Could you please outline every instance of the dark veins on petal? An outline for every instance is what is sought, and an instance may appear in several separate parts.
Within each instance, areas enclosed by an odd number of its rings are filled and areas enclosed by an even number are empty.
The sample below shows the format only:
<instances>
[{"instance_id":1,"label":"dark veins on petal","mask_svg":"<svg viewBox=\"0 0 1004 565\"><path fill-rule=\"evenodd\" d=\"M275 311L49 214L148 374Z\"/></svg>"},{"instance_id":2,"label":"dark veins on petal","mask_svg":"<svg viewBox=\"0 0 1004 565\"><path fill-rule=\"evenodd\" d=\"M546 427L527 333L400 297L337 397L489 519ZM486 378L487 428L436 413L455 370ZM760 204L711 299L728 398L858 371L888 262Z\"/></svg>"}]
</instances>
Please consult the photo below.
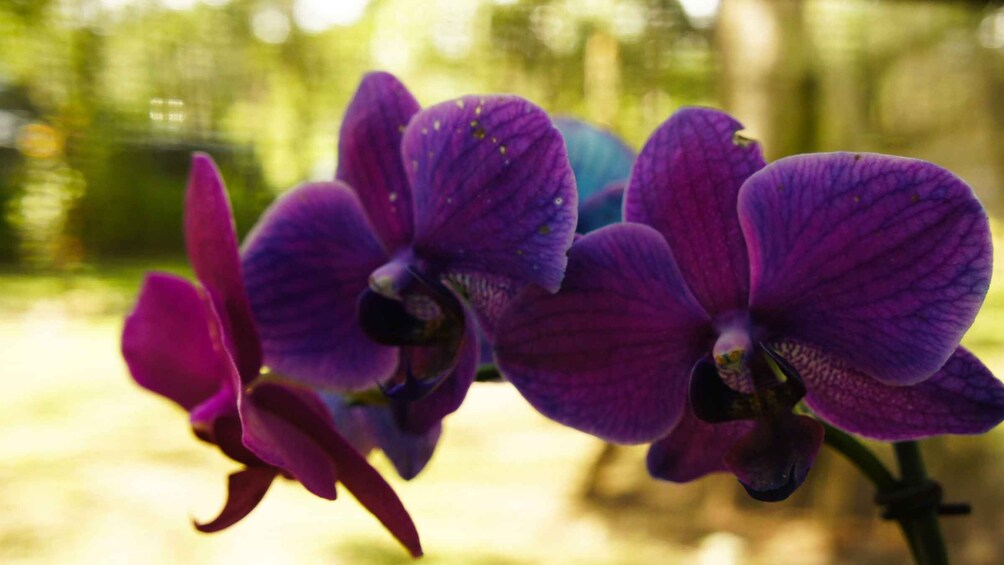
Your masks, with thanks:
<instances>
[{"instance_id":1,"label":"dark veins on petal","mask_svg":"<svg viewBox=\"0 0 1004 565\"><path fill-rule=\"evenodd\" d=\"M929 163L891 156L836 153L789 157L777 161L751 177L740 192L739 211L751 258L751 307L773 334L820 348L888 385L908 385L927 379L945 363L972 322L989 286L992 252L987 215L969 187L952 174Z\"/></svg>"}]
</instances>

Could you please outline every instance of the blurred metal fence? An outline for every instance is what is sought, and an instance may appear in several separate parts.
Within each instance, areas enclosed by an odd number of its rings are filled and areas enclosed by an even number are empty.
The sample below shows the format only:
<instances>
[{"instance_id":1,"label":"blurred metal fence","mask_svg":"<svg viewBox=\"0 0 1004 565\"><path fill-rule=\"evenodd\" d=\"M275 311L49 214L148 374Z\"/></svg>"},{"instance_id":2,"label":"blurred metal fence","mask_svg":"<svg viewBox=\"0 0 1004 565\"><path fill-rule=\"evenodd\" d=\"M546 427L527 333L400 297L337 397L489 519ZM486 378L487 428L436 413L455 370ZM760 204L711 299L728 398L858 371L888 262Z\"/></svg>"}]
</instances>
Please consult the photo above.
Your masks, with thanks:
<instances>
[{"instance_id":1,"label":"blurred metal fence","mask_svg":"<svg viewBox=\"0 0 1004 565\"><path fill-rule=\"evenodd\" d=\"M983 3L877 2L858 0L432 0L419 4L403 0L3 0L0 13L0 262L25 261L44 266L70 266L94 259L168 254L179 251L180 205L188 152L208 150L223 164L242 232L275 194L302 180L332 175L339 118L362 73L373 68L397 73L425 104L469 92L507 91L527 96L553 112L574 115L613 127L637 147L677 107L690 104L714 105L734 113L763 144L770 159L804 151L845 150L894 152L936 161L968 179L994 211L1000 208L1004 161L1004 9Z\"/></svg>"}]
</instances>

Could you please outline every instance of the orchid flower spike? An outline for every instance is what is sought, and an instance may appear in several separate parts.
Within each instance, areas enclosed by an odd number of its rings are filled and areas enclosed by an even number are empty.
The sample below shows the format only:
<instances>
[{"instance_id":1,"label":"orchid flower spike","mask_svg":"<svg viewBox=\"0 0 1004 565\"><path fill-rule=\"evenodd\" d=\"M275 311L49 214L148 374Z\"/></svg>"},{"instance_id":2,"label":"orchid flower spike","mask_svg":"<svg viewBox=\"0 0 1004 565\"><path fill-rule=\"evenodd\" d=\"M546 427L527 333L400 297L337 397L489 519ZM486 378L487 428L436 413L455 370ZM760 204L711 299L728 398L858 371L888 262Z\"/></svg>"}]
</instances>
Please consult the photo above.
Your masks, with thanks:
<instances>
[{"instance_id":1,"label":"orchid flower spike","mask_svg":"<svg viewBox=\"0 0 1004 565\"><path fill-rule=\"evenodd\" d=\"M975 434L987 431L1004 419L1004 387L977 358L958 345L982 303L990 281L992 253L987 214L969 187L952 173L924 161L873 154L828 153L789 157L765 166L759 144L742 136L740 123L718 110L690 108L678 112L653 133L635 163L625 195L624 222L582 236L571 248L566 278L559 294L532 288L522 292L497 325L496 355L500 370L538 410L557 421L611 441L627 443L652 442L647 465L653 477L685 482L715 471L731 471L755 499L783 500L804 481L825 435L819 421L792 411L802 399L815 416L847 431L874 439L899 441L946 433Z\"/></svg>"},{"instance_id":2,"label":"orchid flower spike","mask_svg":"<svg viewBox=\"0 0 1004 565\"><path fill-rule=\"evenodd\" d=\"M320 396L306 388L288 386L261 376L261 346L242 278L236 236L230 206L221 178L210 157L200 154L194 156L185 202L185 233L188 255L198 282L194 283L172 275L154 272L146 277L135 310L126 318L121 350L134 380L141 386L173 401L189 412L196 437L218 446L222 452L245 467L229 476L229 499L218 518L195 526L202 532L216 532L239 521L256 507L277 475L295 479L315 495L328 499L336 499L336 481L341 483L416 557L423 553L413 521L392 489L338 431Z\"/></svg>"}]
</instances>

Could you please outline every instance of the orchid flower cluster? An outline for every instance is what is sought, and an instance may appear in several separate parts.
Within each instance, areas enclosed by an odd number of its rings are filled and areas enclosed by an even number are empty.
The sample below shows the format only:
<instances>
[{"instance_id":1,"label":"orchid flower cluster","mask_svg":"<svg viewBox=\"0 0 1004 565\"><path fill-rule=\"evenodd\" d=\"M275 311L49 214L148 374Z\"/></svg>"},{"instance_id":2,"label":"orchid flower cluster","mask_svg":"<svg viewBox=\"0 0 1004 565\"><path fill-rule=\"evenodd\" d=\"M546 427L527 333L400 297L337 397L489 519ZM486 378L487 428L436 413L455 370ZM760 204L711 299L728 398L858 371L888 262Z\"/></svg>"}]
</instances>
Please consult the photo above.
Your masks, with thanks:
<instances>
[{"instance_id":1,"label":"orchid flower cluster","mask_svg":"<svg viewBox=\"0 0 1004 565\"><path fill-rule=\"evenodd\" d=\"M741 135L742 125L719 110L683 108L657 129L638 155L609 132L566 118L553 118L528 100L513 96L467 96L422 109L401 82L385 72L365 76L342 121L335 180L301 186L278 198L239 248L223 180L208 155L194 156L185 202L185 241L197 283L168 274L149 274L123 330L122 351L135 382L185 408L194 433L243 467L229 477L229 497L219 517L195 527L210 533L234 524L254 509L276 477L296 480L315 495L334 500L340 482L416 557L423 553L415 526L394 491L365 458L379 448L405 480L419 475L436 449L444 418L460 407L482 363L491 363L538 410L555 421L615 443L649 443L648 470L656 478L683 483L713 472L730 471L756 500L783 501L804 481L824 440L824 423L867 438L900 442L939 434L981 434L1004 420L1004 387L977 358L958 345L984 300L990 282L992 253L988 217L972 191L961 179L930 163L892 156L843 153L800 155L765 164L759 144Z\"/></svg>"}]
</instances>

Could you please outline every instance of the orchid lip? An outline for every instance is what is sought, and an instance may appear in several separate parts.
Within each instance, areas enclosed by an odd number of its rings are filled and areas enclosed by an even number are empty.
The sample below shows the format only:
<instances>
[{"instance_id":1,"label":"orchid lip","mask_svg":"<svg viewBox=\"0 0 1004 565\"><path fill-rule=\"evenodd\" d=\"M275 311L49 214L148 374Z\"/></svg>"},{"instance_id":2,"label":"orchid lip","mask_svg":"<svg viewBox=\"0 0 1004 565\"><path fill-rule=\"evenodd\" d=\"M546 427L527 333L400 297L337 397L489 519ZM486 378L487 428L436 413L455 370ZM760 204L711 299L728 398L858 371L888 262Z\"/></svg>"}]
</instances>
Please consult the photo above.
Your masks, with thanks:
<instances>
[{"instance_id":1,"label":"orchid lip","mask_svg":"<svg viewBox=\"0 0 1004 565\"><path fill-rule=\"evenodd\" d=\"M763 502L779 502L786 499L800 486L802 482L796 475L796 465L793 463L786 473L782 474L786 479L784 483L778 485L772 488L760 489L755 488L741 481L740 483L749 495L756 500Z\"/></svg>"},{"instance_id":2,"label":"orchid lip","mask_svg":"<svg viewBox=\"0 0 1004 565\"><path fill-rule=\"evenodd\" d=\"M363 330L370 339L380 344L401 347L398 372L389 381L376 383L384 397L393 402L414 402L427 397L439 387L455 366L466 332L466 321L463 306L457 296L442 283L403 259L395 259L375 270L369 280L369 287L361 293L358 304L359 321ZM438 352L429 357L425 352Z\"/></svg>"},{"instance_id":3,"label":"orchid lip","mask_svg":"<svg viewBox=\"0 0 1004 565\"><path fill-rule=\"evenodd\" d=\"M786 416L807 393L799 373L785 360L768 346L758 342L755 354L751 355L749 366L756 388L752 393L741 392L731 388L722 375L720 365L706 357L697 363L693 369L689 391L691 407L698 418L710 423L749 419L769 419Z\"/></svg>"},{"instance_id":4,"label":"orchid lip","mask_svg":"<svg viewBox=\"0 0 1004 565\"><path fill-rule=\"evenodd\" d=\"M825 433L821 424L812 418L787 412L774 415L770 418L759 420L747 434L737 440L724 455L724 462L752 497L765 502L776 502L786 499L804 482L814 462Z\"/></svg>"},{"instance_id":5,"label":"orchid lip","mask_svg":"<svg viewBox=\"0 0 1004 565\"><path fill-rule=\"evenodd\" d=\"M391 401L412 402L420 400L434 392L445 379L450 371L442 370L434 378L422 379L415 375L411 365L410 355L402 355L402 361L405 365L405 376L403 381L389 384L379 383L380 389L384 396Z\"/></svg>"},{"instance_id":6,"label":"orchid lip","mask_svg":"<svg viewBox=\"0 0 1004 565\"><path fill-rule=\"evenodd\" d=\"M764 392L769 400L780 406L794 407L806 394L805 384L799 372L782 356L767 345L761 342L758 347L764 354L760 359L768 366L775 379L776 386L765 387Z\"/></svg>"},{"instance_id":7,"label":"orchid lip","mask_svg":"<svg viewBox=\"0 0 1004 565\"><path fill-rule=\"evenodd\" d=\"M750 496L763 502L776 502L788 498L804 480L822 437L822 428L815 420L792 413L807 392L799 373L781 356L764 343L758 342L750 357L748 368L754 388L753 393L745 393L730 388L721 374L719 365L707 356L694 366L689 391L692 410L696 417L706 422L718 424L738 420L753 420L753 429L733 444L725 454L726 465L737 477Z\"/></svg>"},{"instance_id":8,"label":"orchid lip","mask_svg":"<svg viewBox=\"0 0 1004 565\"><path fill-rule=\"evenodd\" d=\"M361 293L358 304L358 314L360 325L368 337L376 343L394 346L429 346L445 344L457 340L464 334L465 324L463 306L457 297L440 282L424 275L416 268L394 261L376 270L370 278L370 286Z\"/></svg>"},{"instance_id":9,"label":"orchid lip","mask_svg":"<svg viewBox=\"0 0 1004 565\"><path fill-rule=\"evenodd\" d=\"M710 423L720 423L730 421L756 419L761 411L755 396L737 391L728 386L719 373L715 363L705 357L693 368L689 389L689 399L693 412L698 419Z\"/></svg>"}]
</instances>

